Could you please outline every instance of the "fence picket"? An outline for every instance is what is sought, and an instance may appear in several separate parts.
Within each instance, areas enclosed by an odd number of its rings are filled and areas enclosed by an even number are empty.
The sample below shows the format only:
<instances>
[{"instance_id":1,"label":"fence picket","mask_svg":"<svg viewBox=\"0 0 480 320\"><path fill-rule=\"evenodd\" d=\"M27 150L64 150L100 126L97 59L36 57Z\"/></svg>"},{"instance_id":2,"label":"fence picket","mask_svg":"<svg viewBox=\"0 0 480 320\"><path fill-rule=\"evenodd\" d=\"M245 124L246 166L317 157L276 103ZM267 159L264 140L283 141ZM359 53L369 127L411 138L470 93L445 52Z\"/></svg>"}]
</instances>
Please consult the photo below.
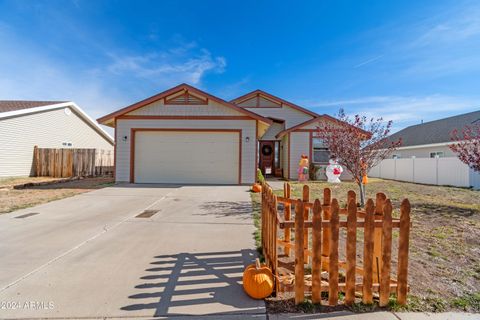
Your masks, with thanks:
<instances>
[{"instance_id":1,"label":"fence picket","mask_svg":"<svg viewBox=\"0 0 480 320\"><path fill-rule=\"evenodd\" d=\"M304 238L304 215L303 217L304 209L303 202L299 199L295 204L295 303L298 304L304 302L304 252L303 248Z\"/></svg>"},{"instance_id":2,"label":"fence picket","mask_svg":"<svg viewBox=\"0 0 480 320\"><path fill-rule=\"evenodd\" d=\"M331 234L330 241L329 268L329 306L335 306L338 302L338 259L339 255L338 251L339 231L339 207L337 199L333 199L331 205L331 214L330 223L331 225L330 230Z\"/></svg>"},{"instance_id":3,"label":"fence picket","mask_svg":"<svg viewBox=\"0 0 480 320\"><path fill-rule=\"evenodd\" d=\"M313 226L312 227L312 249L313 253L312 264L312 303L321 303L321 270L322 272L321 259L322 254L321 252L322 248L321 244L322 238L322 207L320 202L317 198L314 203L312 217Z\"/></svg>"},{"instance_id":4,"label":"fence picket","mask_svg":"<svg viewBox=\"0 0 480 320\"><path fill-rule=\"evenodd\" d=\"M373 272L375 276L376 283L380 283L380 271L382 267L382 262L381 255L382 251L381 247L382 239L382 227L376 227L374 231L374 251ZM383 220L383 207L385 203L386 199L386 195L383 193L376 193L375 212L375 220Z\"/></svg>"},{"instance_id":5,"label":"fence picket","mask_svg":"<svg viewBox=\"0 0 480 320\"><path fill-rule=\"evenodd\" d=\"M309 202L310 193L308 184L303 186L303 191L302 200L305 202ZM309 250L308 249L309 241L309 229L305 227L304 232L304 244L303 246L305 251ZM309 211L310 209L305 206L304 209L303 217L304 221L308 221L309 219ZM310 262L310 258L308 255L304 262L307 264Z\"/></svg>"},{"instance_id":6,"label":"fence picket","mask_svg":"<svg viewBox=\"0 0 480 320\"><path fill-rule=\"evenodd\" d=\"M329 269L328 258L330 254L330 241L331 233L330 228L326 228L323 230L322 253L324 259L322 259L322 269L328 271ZM324 205L323 214L323 220L331 220L330 204L331 206L331 189L327 188L324 188L323 195L323 207Z\"/></svg>"},{"instance_id":7,"label":"fence picket","mask_svg":"<svg viewBox=\"0 0 480 320\"><path fill-rule=\"evenodd\" d=\"M382 232L382 261L380 285L380 298L379 305L382 307L387 305L389 300L390 290L390 280L391 258L392 234L392 207L390 199L387 199L384 206L384 212Z\"/></svg>"},{"instance_id":8,"label":"fence picket","mask_svg":"<svg viewBox=\"0 0 480 320\"><path fill-rule=\"evenodd\" d=\"M373 262L374 231L374 203L372 199L368 199L366 205L366 211L364 231L364 253L363 264L364 268L363 281L363 295L362 300L364 304L373 304L372 284Z\"/></svg>"},{"instance_id":9,"label":"fence picket","mask_svg":"<svg viewBox=\"0 0 480 320\"><path fill-rule=\"evenodd\" d=\"M348 211L347 220L347 233L346 256L347 260L346 273L346 281L345 304L348 305L353 304L355 297L356 264L356 234L357 210L355 198L355 193L349 195Z\"/></svg>"},{"instance_id":10,"label":"fence picket","mask_svg":"<svg viewBox=\"0 0 480 320\"><path fill-rule=\"evenodd\" d=\"M286 221L291 220L291 204L284 203L284 217ZM291 241L291 228L288 227L284 229L284 240L288 245ZM284 185L284 197L286 198L290 198L291 194L291 186L287 181ZM286 246L284 250L284 252L286 256L290 256L290 247Z\"/></svg>"},{"instance_id":11,"label":"fence picket","mask_svg":"<svg viewBox=\"0 0 480 320\"><path fill-rule=\"evenodd\" d=\"M397 300L400 305L405 305L407 301L407 296L408 260L409 240L410 226L410 212L411 208L408 199L402 201L400 212L401 210L400 221L399 241L398 256L398 267L397 278L398 282L397 293Z\"/></svg>"}]
</instances>

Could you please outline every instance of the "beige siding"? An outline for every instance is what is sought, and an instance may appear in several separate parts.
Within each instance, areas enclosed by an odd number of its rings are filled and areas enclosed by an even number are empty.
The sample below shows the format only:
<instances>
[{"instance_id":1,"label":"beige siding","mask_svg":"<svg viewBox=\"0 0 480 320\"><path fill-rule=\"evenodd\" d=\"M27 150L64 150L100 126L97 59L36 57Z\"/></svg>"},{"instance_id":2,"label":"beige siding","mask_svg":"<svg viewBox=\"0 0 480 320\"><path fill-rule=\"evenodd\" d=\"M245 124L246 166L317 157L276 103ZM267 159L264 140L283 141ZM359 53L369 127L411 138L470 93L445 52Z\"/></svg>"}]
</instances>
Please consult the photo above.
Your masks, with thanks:
<instances>
[{"instance_id":1,"label":"beige siding","mask_svg":"<svg viewBox=\"0 0 480 320\"><path fill-rule=\"evenodd\" d=\"M64 112L64 108L59 109L36 113L17 116L12 118L0 119L0 176L27 176L31 174L33 155L33 149L35 145L46 148L62 148L62 142L71 142L73 148L95 148L109 150L113 149L113 145L75 113L72 108L72 114L68 115Z\"/></svg>"},{"instance_id":2,"label":"beige siding","mask_svg":"<svg viewBox=\"0 0 480 320\"><path fill-rule=\"evenodd\" d=\"M323 126L326 121L321 119L318 121L313 123L302 127L301 129L311 129L315 130L319 127Z\"/></svg>"},{"instance_id":3,"label":"beige siding","mask_svg":"<svg viewBox=\"0 0 480 320\"><path fill-rule=\"evenodd\" d=\"M220 104L214 101L209 100L208 105L164 105L163 98L162 100L154 102L146 106L128 113L128 115L147 115L192 116L244 116L245 114L233 109Z\"/></svg>"},{"instance_id":4,"label":"beige siding","mask_svg":"<svg viewBox=\"0 0 480 320\"><path fill-rule=\"evenodd\" d=\"M309 132L291 132L290 137L291 141L290 142L290 179L294 180L298 178L297 169L298 171L298 164L301 158L301 154L309 155L310 142L309 137Z\"/></svg>"},{"instance_id":5,"label":"beige siding","mask_svg":"<svg viewBox=\"0 0 480 320\"><path fill-rule=\"evenodd\" d=\"M392 154L399 155L401 159L402 158L410 158L414 156L417 158L430 158L430 153L433 152L442 152L444 153L444 157L456 157L455 153L447 146L438 146L436 147L425 147L410 149L403 149L397 150Z\"/></svg>"},{"instance_id":6,"label":"beige siding","mask_svg":"<svg viewBox=\"0 0 480 320\"><path fill-rule=\"evenodd\" d=\"M130 160L131 128L163 128L204 129L242 129L242 183L253 183L255 179L255 138L256 120L136 120L121 119L117 121L117 135L119 140L117 146L117 160L116 177L117 181L129 181L130 169ZM250 137L249 142L246 142L246 137ZM126 141L123 141L123 137L127 137Z\"/></svg>"},{"instance_id":7,"label":"beige siding","mask_svg":"<svg viewBox=\"0 0 480 320\"><path fill-rule=\"evenodd\" d=\"M279 119L285 120L285 129L287 129L294 126L309 120L313 118L313 117L293 108L283 105L282 108L245 108L248 110L258 114L265 117L271 117Z\"/></svg>"}]
</instances>

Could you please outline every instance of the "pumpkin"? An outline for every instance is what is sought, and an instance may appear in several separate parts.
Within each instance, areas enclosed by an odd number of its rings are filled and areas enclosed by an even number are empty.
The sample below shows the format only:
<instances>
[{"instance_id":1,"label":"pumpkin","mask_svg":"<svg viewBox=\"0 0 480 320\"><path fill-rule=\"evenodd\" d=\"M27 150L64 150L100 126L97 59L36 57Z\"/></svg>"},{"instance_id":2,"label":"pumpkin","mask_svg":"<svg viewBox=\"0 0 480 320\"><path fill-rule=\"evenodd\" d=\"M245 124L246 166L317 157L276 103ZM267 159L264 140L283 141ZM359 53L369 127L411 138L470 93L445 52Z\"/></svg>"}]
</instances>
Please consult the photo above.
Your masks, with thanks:
<instances>
[{"instance_id":1,"label":"pumpkin","mask_svg":"<svg viewBox=\"0 0 480 320\"><path fill-rule=\"evenodd\" d=\"M262 190L262 186L260 184L256 183L252 186L252 191L256 193L261 192Z\"/></svg>"},{"instance_id":2,"label":"pumpkin","mask_svg":"<svg viewBox=\"0 0 480 320\"><path fill-rule=\"evenodd\" d=\"M255 299L263 299L271 295L273 291L274 287L274 282L273 275L270 269L264 264L261 265L259 259L257 258L254 264L247 266L243 274L243 286L246 293L251 297Z\"/></svg>"}]
</instances>

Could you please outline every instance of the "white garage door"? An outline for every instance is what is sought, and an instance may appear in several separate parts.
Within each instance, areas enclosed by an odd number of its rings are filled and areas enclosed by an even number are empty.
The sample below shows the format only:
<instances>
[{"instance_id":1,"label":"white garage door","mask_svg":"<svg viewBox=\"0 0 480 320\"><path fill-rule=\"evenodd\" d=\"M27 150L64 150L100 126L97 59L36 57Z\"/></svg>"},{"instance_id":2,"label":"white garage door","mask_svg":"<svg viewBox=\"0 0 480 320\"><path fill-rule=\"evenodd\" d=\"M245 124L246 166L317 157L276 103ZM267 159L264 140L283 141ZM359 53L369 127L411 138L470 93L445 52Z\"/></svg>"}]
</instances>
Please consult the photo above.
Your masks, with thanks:
<instances>
[{"instance_id":1,"label":"white garage door","mask_svg":"<svg viewBox=\"0 0 480 320\"><path fill-rule=\"evenodd\" d=\"M158 131L137 131L135 135L134 175L136 183L175 183L208 184L237 184L239 176L239 132L210 132L196 131L192 132Z\"/></svg>"}]
</instances>

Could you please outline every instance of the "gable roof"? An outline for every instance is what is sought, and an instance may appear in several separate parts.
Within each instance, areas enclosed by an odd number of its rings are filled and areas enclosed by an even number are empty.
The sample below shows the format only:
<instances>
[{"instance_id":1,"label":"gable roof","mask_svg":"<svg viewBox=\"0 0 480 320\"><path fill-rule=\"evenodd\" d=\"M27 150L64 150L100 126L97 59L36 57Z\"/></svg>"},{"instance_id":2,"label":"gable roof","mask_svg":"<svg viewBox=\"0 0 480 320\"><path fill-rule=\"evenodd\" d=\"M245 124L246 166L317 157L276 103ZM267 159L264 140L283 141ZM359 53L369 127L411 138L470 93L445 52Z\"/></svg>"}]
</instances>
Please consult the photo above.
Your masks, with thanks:
<instances>
[{"instance_id":1,"label":"gable roof","mask_svg":"<svg viewBox=\"0 0 480 320\"><path fill-rule=\"evenodd\" d=\"M343 122L329 115L325 114L323 114L299 124L288 129L282 131L275 136L278 138L280 138L289 133L300 129L311 124L313 124L321 120L326 120L331 122L335 122L341 125L345 125L352 126L352 125L345 122ZM366 135L369 135L370 133L364 130L357 128L355 128Z\"/></svg>"},{"instance_id":2,"label":"gable roof","mask_svg":"<svg viewBox=\"0 0 480 320\"><path fill-rule=\"evenodd\" d=\"M411 126L397 132L388 137L389 140L394 141L398 140L400 138L402 139L402 143L401 147L417 146L440 143L450 143L451 139L450 135L451 131L455 129L462 130L465 126L480 125L480 110L472 112L420 124Z\"/></svg>"},{"instance_id":3,"label":"gable roof","mask_svg":"<svg viewBox=\"0 0 480 320\"><path fill-rule=\"evenodd\" d=\"M75 111L77 115L81 118L102 136L113 145L114 143L114 139L79 107L74 102L68 101L64 102L52 101L23 101L5 100L0 102L0 120L7 118L17 117L34 113L47 111L69 107Z\"/></svg>"},{"instance_id":4,"label":"gable roof","mask_svg":"<svg viewBox=\"0 0 480 320\"><path fill-rule=\"evenodd\" d=\"M297 110L313 117L319 117L320 115L310 110L304 108L293 103L268 93L264 91L258 89L253 91L234 99L230 101L231 103L236 104L241 103L241 102L246 100L259 94L264 96L272 100L273 100Z\"/></svg>"},{"instance_id":5,"label":"gable roof","mask_svg":"<svg viewBox=\"0 0 480 320\"><path fill-rule=\"evenodd\" d=\"M14 100L0 100L0 113L5 112L26 109L33 108L43 106L53 105L54 104L64 103L67 101L36 101Z\"/></svg>"},{"instance_id":6,"label":"gable roof","mask_svg":"<svg viewBox=\"0 0 480 320\"><path fill-rule=\"evenodd\" d=\"M187 84L184 83L179 85L155 95L143 100L106 115L96 120L100 123L106 123L115 118L130 112L137 109L141 108L154 102L162 99L176 93L182 90L187 90L197 95L205 96L209 99L225 106L231 108L252 118L253 119L263 122L267 124L271 124L271 120L255 113L235 105L222 99L205 92Z\"/></svg>"}]
</instances>

